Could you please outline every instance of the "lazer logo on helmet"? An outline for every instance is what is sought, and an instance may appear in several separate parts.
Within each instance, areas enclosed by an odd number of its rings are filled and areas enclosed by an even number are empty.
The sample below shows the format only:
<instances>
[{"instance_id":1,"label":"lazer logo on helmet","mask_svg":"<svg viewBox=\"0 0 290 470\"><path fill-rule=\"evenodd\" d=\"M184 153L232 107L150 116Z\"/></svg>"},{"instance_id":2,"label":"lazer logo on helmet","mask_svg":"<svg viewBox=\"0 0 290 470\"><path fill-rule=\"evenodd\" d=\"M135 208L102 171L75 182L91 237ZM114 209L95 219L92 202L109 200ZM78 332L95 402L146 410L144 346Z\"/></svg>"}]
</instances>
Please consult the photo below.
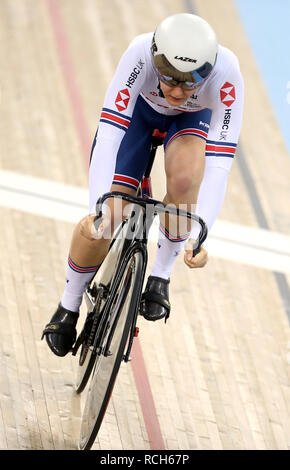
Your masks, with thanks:
<instances>
[{"instance_id":1,"label":"lazer logo on helmet","mask_svg":"<svg viewBox=\"0 0 290 470\"><path fill-rule=\"evenodd\" d=\"M197 61L197 59L193 59L186 57L178 56L173 57L178 60L184 61L185 62L189 62L196 63Z\"/></svg>"}]
</instances>

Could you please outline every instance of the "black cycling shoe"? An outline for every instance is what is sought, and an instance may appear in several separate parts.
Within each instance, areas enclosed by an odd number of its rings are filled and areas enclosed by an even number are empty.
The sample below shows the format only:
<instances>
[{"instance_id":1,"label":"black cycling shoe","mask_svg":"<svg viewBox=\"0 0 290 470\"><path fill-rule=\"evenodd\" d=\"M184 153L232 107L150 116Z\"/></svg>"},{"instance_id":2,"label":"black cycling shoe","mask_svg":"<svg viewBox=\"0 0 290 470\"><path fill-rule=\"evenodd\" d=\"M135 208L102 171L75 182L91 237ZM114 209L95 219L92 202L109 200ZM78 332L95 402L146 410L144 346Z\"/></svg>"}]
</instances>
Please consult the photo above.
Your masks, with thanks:
<instances>
[{"instance_id":1,"label":"black cycling shoe","mask_svg":"<svg viewBox=\"0 0 290 470\"><path fill-rule=\"evenodd\" d=\"M52 317L50 323L47 324L43 332L41 340L45 336L48 345L52 352L58 356L65 356L71 349L76 339L76 326L79 315L79 312L73 312L64 308L60 303L55 313Z\"/></svg>"},{"instance_id":2,"label":"black cycling shoe","mask_svg":"<svg viewBox=\"0 0 290 470\"><path fill-rule=\"evenodd\" d=\"M140 314L147 320L151 321L155 321L160 319L165 318L165 323L168 318L170 314L169 289L169 285L170 281L159 277L153 276L149 276L145 290L141 297Z\"/></svg>"}]
</instances>

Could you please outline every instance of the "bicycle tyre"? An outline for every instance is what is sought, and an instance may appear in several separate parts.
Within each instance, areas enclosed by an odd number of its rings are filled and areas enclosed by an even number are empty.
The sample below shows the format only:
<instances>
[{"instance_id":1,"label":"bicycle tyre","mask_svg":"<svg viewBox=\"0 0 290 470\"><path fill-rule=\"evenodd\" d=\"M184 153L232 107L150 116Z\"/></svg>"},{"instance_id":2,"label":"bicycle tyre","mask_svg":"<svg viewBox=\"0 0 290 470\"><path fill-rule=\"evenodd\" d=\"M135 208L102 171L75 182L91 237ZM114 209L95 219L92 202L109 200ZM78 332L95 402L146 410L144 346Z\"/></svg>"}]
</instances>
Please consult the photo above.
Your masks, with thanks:
<instances>
[{"instance_id":1,"label":"bicycle tyre","mask_svg":"<svg viewBox=\"0 0 290 470\"><path fill-rule=\"evenodd\" d=\"M79 450L89 450L93 444L100 428L112 393L114 385L123 357L130 330L136 310L137 304L142 286L142 277L143 255L139 251L131 255L130 261L126 265L120 282L115 294L117 305L115 328L110 346L111 355L105 357L102 353L96 360L90 381L83 413L79 441ZM125 288L123 292L123 297L120 297L126 281L129 282L129 288ZM130 270L130 280L127 279ZM132 262L135 266L132 270Z\"/></svg>"}]
</instances>

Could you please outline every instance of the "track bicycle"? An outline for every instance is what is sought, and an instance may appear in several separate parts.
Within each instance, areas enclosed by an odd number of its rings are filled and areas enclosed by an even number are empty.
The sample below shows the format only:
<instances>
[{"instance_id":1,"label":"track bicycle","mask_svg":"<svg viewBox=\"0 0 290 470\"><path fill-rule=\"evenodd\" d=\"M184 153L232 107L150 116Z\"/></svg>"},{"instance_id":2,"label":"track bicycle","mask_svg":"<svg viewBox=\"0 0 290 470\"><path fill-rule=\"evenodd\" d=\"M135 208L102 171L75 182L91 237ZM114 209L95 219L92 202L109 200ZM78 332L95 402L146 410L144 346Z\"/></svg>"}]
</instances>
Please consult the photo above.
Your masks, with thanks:
<instances>
[{"instance_id":1,"label":"track bicycle","mask_svg":"<svg viewBox=\"0 0 290 470\"><path fill-rule=\"evenodd\" d=\"M150 174L158 145L162 145L165 134L155 129L153 133L149 163L137 193L136 197L117 191L104 194L97 202L95 224L96 228L102 217L102 205L110 198L118 198L130 204L129 214L118 226L113 236L108 253L91 284L86 290L84 295L87 306L87 316L81 331L72 350L72 355L78 355L78 368L75 386L76 393L80 394L89 382L88 390L82 415L79 442L79 450L89 450L93 444L100 428L111 396L116 378L122 361L126 363L131 360L130 354L134 339L138 334L137 320L148 256L147 251L148 233L156 215L167 214L186 218L199 224L200 230L194 251L194 255L198 252L207 235L207 227L203 220L195 214L174 207L168 206L152 198Z\"/></svg>"}]
</instances>

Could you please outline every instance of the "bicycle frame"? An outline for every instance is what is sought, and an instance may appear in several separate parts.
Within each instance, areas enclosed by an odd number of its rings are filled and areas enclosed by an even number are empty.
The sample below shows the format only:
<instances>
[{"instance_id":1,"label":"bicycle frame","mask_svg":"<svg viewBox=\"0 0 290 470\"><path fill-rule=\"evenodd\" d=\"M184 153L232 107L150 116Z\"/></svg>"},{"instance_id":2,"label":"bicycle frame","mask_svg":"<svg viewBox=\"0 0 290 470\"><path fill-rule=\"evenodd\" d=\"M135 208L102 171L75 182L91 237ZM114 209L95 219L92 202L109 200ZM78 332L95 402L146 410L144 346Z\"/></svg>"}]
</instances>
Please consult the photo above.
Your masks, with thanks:
<instances>
[{"instance_id":1,"label":"bicycle frame","mask_svg":"<svg viewBox=\"0 0 290 470\"><path fill-rule=\"evenodd\" d=\"M126 234L131 233L133 235L131 240L125 236L124 240L118 243L118 237L114 242L114 251L119 253L118 259L122 260L119 270L115 275L111 274L114 281L113 285L110 285L110 290L113 298L125 268L134 253L138 251L142 253L143 259L142 280L141 278L139 297L137 307L139 306L141 296L143 283L147 265L148 257L147 250L148 232L153 222L155 216L159 213L166 213L181 217L186 217L199 223L201 227L201 231L197 242L197 246L194 251L195 255L199 250L207 235L207 227L203 220L195 214L176 208L170 206L168 207L159 201L150 198L144 199L125 194L125 193L115 191L105 194L98 200L96 208L97 215L96 218L96 224L102 215L102 205L108 199L113 197L120 198L125 201L134 204L131 213L127 220ZM136 326L138 314L138 308L135 309L134 315L126 353L124 355L124 362L130 361L130 353L136 331ZM107 302L102 316L106 319L106 313L110 311L111 303ZM109 255L105 264L108 265L113 263ZM101 272L102 285L104 286L104 280ZM150 205L153 210L146 210ZM108 266L104 266L104 272ZM108 345L105 350L109 350ZM120 234L117 229L117 233Z\"/></svg>"},{"instance_id":2,"label":"bicycle frame","mask_svg":"<svg viewBox=\"0 0 290 470\"><path fill-rule=\"evenodd\" d=\"M113 324L112 330L108 338L106 338L106 332L105 328L112 309L112 303L126 267L129 261L137 251L142 253L143 263L142 271L139 285L140 289L137 305L134 314L126 353L124 355L124 362L130 361L130 353L136 330L136 326L138 314L138 307L140 300L147 264L148 255L146 245L147 241L146 237L139 238L143 229L143 211L141 207L135 206L130 213L138 214L137 218L129 216L126 221L123 221L121 230L116 229L116 237L112 242L111 247L105 260L96 276L94 284L98 289L102 289L103 293L102 297L105 302L102 309L101 316L101 320L96 333L93 345L92 345L94 353L107 355L109 352L110 342L114 332L114 321L118 319L112 318L108 321ZM93 307L93 300L87 292L89 307ZM108 193L108 197L114 197L115 193ZM130 238L125 235L129 233L134 235ZM106 295L109 291L109 296Z\"/></svg>"},{"instance_id":3,"label":"bicycle frame","mask_svg":"<svg viewBox=\"0 0 290 470\"><path fill-rule=\"evenodd\" d=\"M207 235L207 227L203 220L197 215L172 206L167 206L163 203L152 198L151 189L150 173L156 152L157 146L163 142L164 134L158 132L153 135L149 163L137 193L138 197L133 196L117 191L106 193L97 201L94 224L97 231L103 217L102 206L110 198L118 198L130 205L126 208L127 214L114 232L108 253L96 274L93 284L85 290L85 296L88 308L87 319L73 349L74 356L78 349L82 345L80 357L82 361L79 365L79 371L76 383L76 393L81 393L92 374L91 381L85 405L80 434L80 449L88 449L92 445L101 425L114 383L117 374L122 360L128 363L134 339L138 334L137 321L148 258L147 247L149 231L156 214L167 214L178 217L184 217L198 223L201 229L193 251L194 256L198 252ZM100 376L105 376L105 383L99 380Z\"/></svg>"}]
</instances>

